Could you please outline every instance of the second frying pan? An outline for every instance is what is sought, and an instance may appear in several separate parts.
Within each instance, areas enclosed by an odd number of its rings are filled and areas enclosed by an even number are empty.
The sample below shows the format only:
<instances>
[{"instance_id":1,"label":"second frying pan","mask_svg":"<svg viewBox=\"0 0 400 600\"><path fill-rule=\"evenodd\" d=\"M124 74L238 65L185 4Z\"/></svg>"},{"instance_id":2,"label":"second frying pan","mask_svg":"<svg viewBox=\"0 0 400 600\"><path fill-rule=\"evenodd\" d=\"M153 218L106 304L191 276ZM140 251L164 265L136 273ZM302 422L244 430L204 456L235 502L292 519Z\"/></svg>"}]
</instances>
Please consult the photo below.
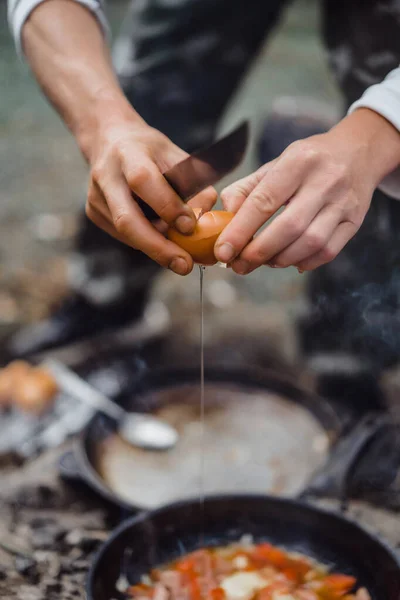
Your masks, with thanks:
<instances>
[{"instance_id":1,"label":"second frying pan","mask_svg":"<svg viewBox=\"0 0 400 600\"><path fill-rule=\"evenodd\" d=\"M245 490L251 493L267 493L272 495L293 496L304 490L315 470L325 463L332 444L340 434L340 425L332 409L320 398L306 392L291 382L265 370L243 368L237 369L216 367L206 369L206 421L204 462L207 474L204 482L206 494L239 493ZM84 480L105 499L128 511L156 508L162 504L193 496L198 491L202 437L199 427L199 370L187 368L178 370L164 369L149 371L134 384L126 395L124 405L132 410L153 411L178 429L181 437L175 449L166 453L143 452L129 447L116 435L115 422L97 413L87 427L72 454L64 456L61 463L61 471L64 477Z\"/></svg>"}]
</instances>

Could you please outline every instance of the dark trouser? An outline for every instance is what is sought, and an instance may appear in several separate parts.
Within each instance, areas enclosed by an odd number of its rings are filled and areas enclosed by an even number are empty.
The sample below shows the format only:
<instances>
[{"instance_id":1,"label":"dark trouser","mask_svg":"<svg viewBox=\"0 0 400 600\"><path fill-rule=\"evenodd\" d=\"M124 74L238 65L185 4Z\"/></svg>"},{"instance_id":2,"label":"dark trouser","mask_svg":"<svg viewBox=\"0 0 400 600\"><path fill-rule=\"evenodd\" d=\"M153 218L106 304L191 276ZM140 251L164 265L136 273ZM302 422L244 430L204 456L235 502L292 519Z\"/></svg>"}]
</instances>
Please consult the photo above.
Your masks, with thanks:
<instances>
[{"instance_id":1,"label":"dark trouser","mask_svg":"<svg viewBox=\"0 0 400 600\"><path fill-rule=\"evenodd\" d=\"M275 0L144 0L133 3L121 37L116 46L115 62L122 86L132 104L148 123L162 131L185 150L190 151L211 141L223 111L267 36L276 23L287 2ZM400 330L398 326L399 266L400 203L376 193L371 211L357 236L333 263L319 269L309 277L310 315L308 332L303 341L304 350L310 354L319 351L355 351L375 362L387 364L389 355L397 361ZM331 65L344 94L346 107L359 97L367 86L380 80L400 62L400 37L397 24L400 2L383 0L324 0L323 5L323 30ZM84 219L77 246L78 254L87 267L88 279L100 272L105 276L108 269L118 269L122 284L116 287L123 294L131 294L157 271L157 267L141 254L118 243Z\"/></svg>"}]
</instances>

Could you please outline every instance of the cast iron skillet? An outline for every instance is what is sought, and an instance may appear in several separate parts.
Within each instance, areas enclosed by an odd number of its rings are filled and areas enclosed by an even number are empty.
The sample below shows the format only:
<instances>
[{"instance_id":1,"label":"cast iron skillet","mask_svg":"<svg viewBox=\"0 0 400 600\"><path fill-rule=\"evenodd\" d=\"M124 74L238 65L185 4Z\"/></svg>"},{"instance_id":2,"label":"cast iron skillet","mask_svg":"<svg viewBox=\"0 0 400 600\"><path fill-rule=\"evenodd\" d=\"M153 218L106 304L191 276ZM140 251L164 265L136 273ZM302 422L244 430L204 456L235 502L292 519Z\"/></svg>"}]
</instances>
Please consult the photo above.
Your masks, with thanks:
<instances>
[{"instance_id":1,"label":"cast iron skillet","mask_svg":"<svg viewBox=\"0 0 400 600\"><path fill-rule=\"evenodd\" d=\"M259 389L277 393L302 405L310 411L326 431L332 444L336 441L341 432L341 425L334 411L328 403L319 397L305 391L289 380L283 378L272 371L255 368L243 368L207 367L205 377L207 383L217 383L238 384L251 389ZM118 497L107 485L100 475L96 468L99 443L115 433L115 423L110 419L100 414L96 414L78 439L73 452L69 452L63 456L60 462L60 473L62 477L72 482L82 482L88 485L105 500L119 509L125 514L140 510L147 510L149 507L135 506ZM162 389L172 385L186 384L199 381L199 372L198 367L178 369L155 369L144 373L140 378L135 381L120 402L131 409L139 410L143 407L135 405L135 399L146 392ZM157 407L146 407L150 409Z\"/></svg>"},{"instance_id":2,"label":"cast iron skillet","mask_svg":"<svg viewBox=\"0 0 400 600\"><path fill-rule=\"evenodd\" d=\"M290 550L300 551L330 566L333 570L355 576L359 585L367 587L373 600L400 600L400 562L391 550L375 537L354 523L342 517L293 500L285 500L259 495L210 496L205 502L203 518L198 499L172 504L130 519L117 528L97 554L88 577L87 600L120 600L125 596L116 590L116 582L122 573L130 583L135 583L153 567L167 562L200 546L222 544L237 540L244 534L252 534L256 541L266 540Z\"/></svg>"}]
</instances>

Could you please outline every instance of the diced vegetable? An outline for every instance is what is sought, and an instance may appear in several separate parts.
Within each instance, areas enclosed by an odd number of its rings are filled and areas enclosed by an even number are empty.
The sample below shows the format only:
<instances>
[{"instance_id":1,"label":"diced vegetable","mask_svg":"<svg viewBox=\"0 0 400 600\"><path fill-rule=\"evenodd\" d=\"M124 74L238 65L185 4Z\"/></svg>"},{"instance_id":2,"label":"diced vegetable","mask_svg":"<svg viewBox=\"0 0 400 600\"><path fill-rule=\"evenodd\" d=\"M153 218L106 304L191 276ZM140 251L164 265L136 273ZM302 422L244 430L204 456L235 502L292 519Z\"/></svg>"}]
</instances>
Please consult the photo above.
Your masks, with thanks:
<instances>
[{"instance_id":1,"label":"diced vegetable","mask_svg":"<svg viewBox=\"0 0 400 600\"><path fill-rule=\"evenodd\" d=\"M356 579L350 576L339 574L332 574L323 578L320 583L319 587L317 591L322 600L336 600L342 598L353 589L356 583Z\"/></svg>"},{"instance_id":2,"label":"diced vegetable","mask_svg":"<svg viewBox=\"0 0 400 600\"><path fill-rule=\"evenodd\" d=\"M309 558L298 553L289 553L268 543L254 544L248 538L245 544L237 543L222 548L205 548L191 553L166 566L155 569L138 584L127 589L128 597L138 600L371 600L369 593L363 588L355 591L356 579L348 575L337 573L329 573L326 567Z\"/></svg>"},{"instance_id":3,"label":"diced vegetable","mask_svg":"<svg viewBox=\"0 0 400 600\"><path fill-rule=\"evenodd\" d=\"M287 554L281 550L269 544L264 543L256 546L254 550L251 554L251 558L258 566L262 566L268 564L280 569L285 568L288 564L289 560Z\"/></svg>"},{"instance_id":4,"label":"diced vegetable","mask_svg":"<svg viewBox=\"0 0 400 600\"><path fill-rule=\"evenodd\" d=\"M226 597L225 592L221 587L219 587L211 590L209 595L210 599L211 600L225 600Z\"/></svg>"}]
</instances>

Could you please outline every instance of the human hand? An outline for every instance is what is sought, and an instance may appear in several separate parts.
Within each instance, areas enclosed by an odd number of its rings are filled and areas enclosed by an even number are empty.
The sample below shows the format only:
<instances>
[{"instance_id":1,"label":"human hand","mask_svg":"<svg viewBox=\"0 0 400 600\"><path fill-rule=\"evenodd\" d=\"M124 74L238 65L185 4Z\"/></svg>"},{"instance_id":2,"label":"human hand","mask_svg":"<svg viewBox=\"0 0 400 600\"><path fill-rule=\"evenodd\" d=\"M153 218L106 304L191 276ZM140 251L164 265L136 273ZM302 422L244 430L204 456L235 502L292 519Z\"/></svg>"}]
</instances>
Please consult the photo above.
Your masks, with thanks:
<instances>
[{"instance_id":1,"label":"human hand","mask_svg":"<svg viewBox=\"0 0 400 600\"><path fill-rule=\"evenodd\" d=\"M214 254L220 261L229 263L236 273L246 274L265 264L275 267L287 267L293 265L302 271L311 270L334 259L337 255L358 230L369 208L373 192L384 176L394 170L400 161L400 136L397 130L382 117L369 109L359 109L326 134L318 135L293 143L276 159L249 176L231 185L223 191L221 195L225 208L237 214L218 239ZM260 228L283 207L283 211L254 237Z\"/></svg>"},{"instance_id":2,"label":"human hand","mask_svg":"<svg viewBox=\"0 0 400 600\"><path fill-rule=\"evenodd\" d=\"M146 124L126 99L115 74L109 52L97 20L93 14L78 3L61 1L42 2L33 10L23 29L23 47L33 71L41 87L75 137L79 146L91 169L86 211L89 218L97 225L124 243L140 250L160 264L182 275L190 272L194 263L189 254L165 238L159 230L171 223L183 233L189 233L195 228L195 217L190 207L182 202L161 174L187 155L163 135ZM146 218L132 196L132 191L152 208L165 223L154 226ZM209 188L192 200L192 204L209 211L216 199L216 192Z\"/></svg>"},{"instance_id":3,"label":"human hand","mask_svg":"<svg viewBox=\"0 0 400 600\"><path fill-rule=\"evenodd\" d=\"M94 149L87 153L91 168L86 214L95 224L120 241L134 248L142 251L162 266L167 267L181 275L186 275L192 270L193 261L189 254L163 236L161 232L166 229L166 224L172 225L182 233L191 233L195 226L196 218L190 205L201 208L206 211L210 210L216 201L217 195L213 188L208 188L185 205L161 174L188 156L185 152L174 144L166 136L136 118L132 122L128 119L101 128L94 140ZM132 196L132 191L157 213L161 221L152 224L145 216L137 203Z\"/></svg>"}]
</instances>

